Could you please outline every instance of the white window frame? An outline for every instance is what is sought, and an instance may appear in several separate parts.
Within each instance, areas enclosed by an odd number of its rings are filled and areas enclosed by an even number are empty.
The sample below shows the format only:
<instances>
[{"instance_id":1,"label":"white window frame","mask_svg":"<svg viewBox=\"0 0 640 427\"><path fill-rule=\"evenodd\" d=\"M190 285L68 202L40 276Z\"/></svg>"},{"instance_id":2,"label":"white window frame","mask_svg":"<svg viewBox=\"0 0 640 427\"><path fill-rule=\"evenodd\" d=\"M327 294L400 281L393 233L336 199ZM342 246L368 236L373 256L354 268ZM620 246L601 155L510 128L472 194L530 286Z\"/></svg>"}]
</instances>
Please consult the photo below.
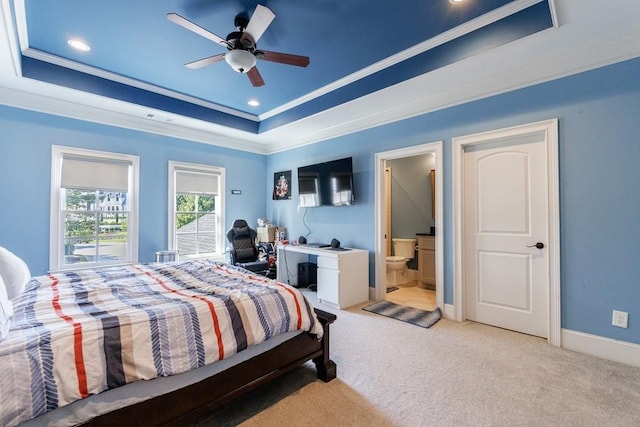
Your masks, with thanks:
<instances>
[{"instance_id":1,"label":"white window frame","mask_svg":"<svg viewBox=\"0 0 640 427\"><path fill-rule=\"evenodd\" d=\"M212 258L218 260L224 260L226 250L225 214L226 207L225 192L225 177L226 171L224 167L183 162L175 161L169 161L168 166L168 250L177 250L176 221L176 173L182 171L204 173L217 175L218 179L218 198L219 206L216 206L216 231L216 252L212 253L189 255L184 255L177 253L180 259Z\"/></svg>"},{"instance_id":2,"label":"white window frame","mask_svg":"<svg viewBox=\"0 0 640 427\"><path fill-rule=\"evenodd\" d=\"M50 249L49 270L53 272L57 271L97 267L97 266L114 265L138 262L139 235L138 229L139 213L139 156L62 146L52 145L51 187L50 224ZM63 158L65 156L85 157L93 159L102 159L106 162L118 161L132 164L129 169L127 197L130 211L127 218L128 229L127 244L128 259L124 262L114 263L84 263L80 265L64 263L64 215L62 215L63 206L61 206L61 185Z\"/></svg>"}]
</instances>

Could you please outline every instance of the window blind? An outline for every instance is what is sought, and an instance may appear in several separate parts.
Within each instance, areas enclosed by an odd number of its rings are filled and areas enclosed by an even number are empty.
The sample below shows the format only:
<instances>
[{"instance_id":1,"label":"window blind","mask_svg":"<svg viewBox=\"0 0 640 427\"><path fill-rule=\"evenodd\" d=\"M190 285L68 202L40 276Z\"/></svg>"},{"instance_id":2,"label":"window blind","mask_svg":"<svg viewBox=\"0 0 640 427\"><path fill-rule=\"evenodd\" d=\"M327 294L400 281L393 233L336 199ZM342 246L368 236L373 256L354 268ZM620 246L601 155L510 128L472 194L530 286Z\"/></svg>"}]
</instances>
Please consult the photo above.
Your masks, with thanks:
<instances>
[{"instance_id":1,"label":"window blind","mask_svg":"<svg viewBox=\"0 0 640 427\"><path fill-rule=\"evenodd\" d=\"M204 194L209 195L218 195L218 175L209 173L179 170L181 171L176 171L176 182L175 187L177 193Z\"/></svg>"},{"instance_id":2,"label":"window blind","mask_svg":"<svg viewBox=\"0 0 640 427\"><path fill-rule=\"evenodd\" d=\"M63 157L61 180L61 187L65 188L127 192L130 163L126 162L108 161L101 159L70 157Z\"/></svg>"}]
</instances>

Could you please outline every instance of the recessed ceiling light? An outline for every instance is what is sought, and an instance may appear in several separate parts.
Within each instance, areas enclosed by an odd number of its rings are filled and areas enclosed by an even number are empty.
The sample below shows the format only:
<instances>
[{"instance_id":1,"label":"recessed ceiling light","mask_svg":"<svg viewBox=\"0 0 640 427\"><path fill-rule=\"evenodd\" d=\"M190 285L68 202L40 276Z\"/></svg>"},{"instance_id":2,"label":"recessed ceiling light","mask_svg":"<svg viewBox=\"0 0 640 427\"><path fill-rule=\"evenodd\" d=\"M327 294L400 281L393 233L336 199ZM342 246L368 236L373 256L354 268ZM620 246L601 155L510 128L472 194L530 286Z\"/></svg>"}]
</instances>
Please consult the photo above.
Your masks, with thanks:
<instances>
[{"instance_id":1,"label":"recessed ceiling light","mask_svg":"<svg viewBox=\"0 0 640 427\"><path fill-rule=\"evenodd\" d=\"M260 103L259 101L254 99L250 99L247 104L253 107L256 107L260 105Z\"/></svg>"},{"instance_id":2,"label":"recessed ceiling light","mask_svg":"<svg viewBox=\"0 0 640 427\"><path fill-rule=\"evenodd\" d=\"M68 45L69 45L75 49L83 52L87 52L91 50L90 46L84 42L78 39L70 39L67 41Z\"/></svg>"},{"instance_id":3,"label":"recessed ceiling light","mask_svg":"<svg viewBox=\"0 0 640 427\"><path fill-rule=\"evenodd\" d=\"M466 0L449 0L450 3L455 4L459 4L464 2Z\"/></svg>"}]
</instances>

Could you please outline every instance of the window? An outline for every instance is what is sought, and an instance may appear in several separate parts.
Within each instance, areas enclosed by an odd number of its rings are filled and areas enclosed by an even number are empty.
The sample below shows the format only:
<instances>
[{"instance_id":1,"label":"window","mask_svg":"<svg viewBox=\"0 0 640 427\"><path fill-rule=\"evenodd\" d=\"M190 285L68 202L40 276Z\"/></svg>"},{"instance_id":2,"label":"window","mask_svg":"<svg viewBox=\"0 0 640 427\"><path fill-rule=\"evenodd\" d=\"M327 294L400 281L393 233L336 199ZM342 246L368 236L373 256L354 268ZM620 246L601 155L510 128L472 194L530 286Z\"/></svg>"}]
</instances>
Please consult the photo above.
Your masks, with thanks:
<instances>
[{"instance_id":1,"label":"window","mask_svg":"<svg viewBox=\"0 0 640 427\"><path fill-rule=\"evenodd\" d=\"M225 252L224 211L224 187L225 169L220 167L177 162L170 161L169 169L169 249L176 250L180 258L215 257L223 257Z\"/></svg>"},{"instance_id":2,"label":"window","mask_svg":"<svg viewBox=\"0 0 640 427\"><path fill-rule=\"evenodd\" d=\"M138 256L138 217L137 213L139 160L137 156L58 146L52 146L51 224L50 247L50 270L54 271L76 268L137 262Z\"/></svg>"}]
</instances>

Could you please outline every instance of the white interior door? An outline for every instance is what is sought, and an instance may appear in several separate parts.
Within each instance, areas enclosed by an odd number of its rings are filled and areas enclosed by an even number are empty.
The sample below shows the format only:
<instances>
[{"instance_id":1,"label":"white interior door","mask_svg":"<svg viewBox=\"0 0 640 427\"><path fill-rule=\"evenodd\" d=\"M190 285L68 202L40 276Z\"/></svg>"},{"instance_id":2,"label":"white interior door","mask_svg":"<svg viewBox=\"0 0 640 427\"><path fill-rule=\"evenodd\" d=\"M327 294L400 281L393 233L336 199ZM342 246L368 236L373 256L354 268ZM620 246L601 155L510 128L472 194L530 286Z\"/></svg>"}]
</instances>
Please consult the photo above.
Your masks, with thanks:
<instances>
[{"instance_id":1,"label":"white interior door","mask_svg":"<svg viewBox=\"0 0 640 427\"><path fill-rule=\"evenodd\" d=\"M462 224L464 240L463 257L465 307L467 319L542 337L548 337L549 324L549 259L548 254L549 226L547 146L544 131L487 140L481 144L466 147L463 156L463 203Z\"/></svg>"}]
</instances>

